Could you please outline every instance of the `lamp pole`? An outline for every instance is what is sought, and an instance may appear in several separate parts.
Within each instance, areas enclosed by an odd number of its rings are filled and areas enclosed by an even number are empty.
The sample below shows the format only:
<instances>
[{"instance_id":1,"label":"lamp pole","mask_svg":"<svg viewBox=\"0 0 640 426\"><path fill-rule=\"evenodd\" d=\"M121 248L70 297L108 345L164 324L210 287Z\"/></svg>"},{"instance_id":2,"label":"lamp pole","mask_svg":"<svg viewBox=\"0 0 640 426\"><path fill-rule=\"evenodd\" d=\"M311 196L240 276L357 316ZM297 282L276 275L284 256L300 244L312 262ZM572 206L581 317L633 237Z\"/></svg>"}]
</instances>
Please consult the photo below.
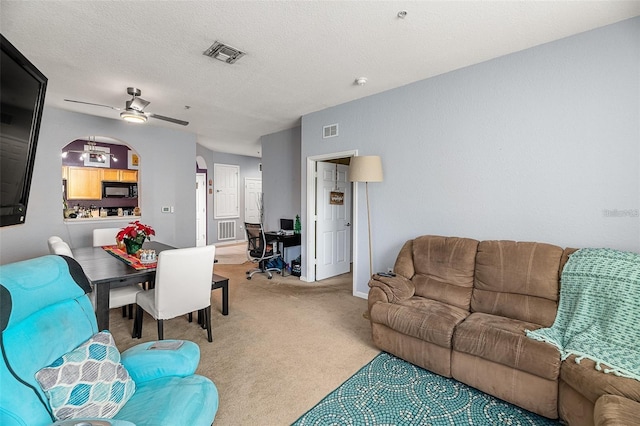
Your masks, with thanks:
<instances>
[{"instance_id":1,"label":"lamp pole","mask_svg":"<svg viewBox=\"0 0 640 426\"><path fill-rule=\"evenodd\" d=\"M370 211L369 198L368 185L368 181L365 182L366 202L367 212L368 234L369 255L370 279L373 275L372 260L372 241L371 228Z\"/></svg>"}]
</instances>

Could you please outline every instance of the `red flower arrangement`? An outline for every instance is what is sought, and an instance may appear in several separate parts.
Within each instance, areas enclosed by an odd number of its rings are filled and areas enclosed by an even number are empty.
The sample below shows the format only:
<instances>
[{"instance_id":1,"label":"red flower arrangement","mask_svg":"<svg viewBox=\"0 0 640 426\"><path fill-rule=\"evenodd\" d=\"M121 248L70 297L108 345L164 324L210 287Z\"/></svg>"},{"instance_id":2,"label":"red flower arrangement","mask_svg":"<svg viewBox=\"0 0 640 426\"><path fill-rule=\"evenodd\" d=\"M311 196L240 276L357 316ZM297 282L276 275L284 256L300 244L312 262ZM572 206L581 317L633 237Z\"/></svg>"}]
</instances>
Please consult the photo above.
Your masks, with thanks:
<instances>
[{"instance_id":1,"label":"red flower arrangement","mask_svg":"<svg viewBox=\"0 0 640 426\"><path fill-rule=\"evenodd\" d=\"M147 225L143 224L138 221L133 221L135 222L130 222L129 226L126 227L120 230L116 236L117 241L131 240L136 243L141 245L146 239L150 240L150 236L155 235L155 232L153 228Z\"/></svg>"}]
</instances>

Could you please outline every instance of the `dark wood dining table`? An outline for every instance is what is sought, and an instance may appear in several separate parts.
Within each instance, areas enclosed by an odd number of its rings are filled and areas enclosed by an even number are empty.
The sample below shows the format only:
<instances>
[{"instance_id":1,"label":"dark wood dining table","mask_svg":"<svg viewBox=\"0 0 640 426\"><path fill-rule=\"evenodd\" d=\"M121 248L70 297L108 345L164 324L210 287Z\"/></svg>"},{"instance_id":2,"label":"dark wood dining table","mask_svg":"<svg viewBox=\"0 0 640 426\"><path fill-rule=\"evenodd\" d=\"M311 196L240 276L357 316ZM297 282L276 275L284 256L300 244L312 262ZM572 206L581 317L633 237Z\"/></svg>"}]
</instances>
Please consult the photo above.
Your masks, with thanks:
<instances>
[{"instance_id":1,"label":"dark wood dining table","mask_svg":"<svg viewBox=\"0 0 640 426\"><path fill-rule=\"evenodd\" d=\"M137 270L108 253L101 247L83 247L72 249L73 256L82 268L85 274L92 284L96 295L96 317L99 330L109 330L109 289L131 284L148 282L153 283L155 279L156 269L152 268L143 270ZM164 250L176 248L156 241L148 241L143 244L143 249L152 249L159 253Z\"/></svg>"}]
</instances>

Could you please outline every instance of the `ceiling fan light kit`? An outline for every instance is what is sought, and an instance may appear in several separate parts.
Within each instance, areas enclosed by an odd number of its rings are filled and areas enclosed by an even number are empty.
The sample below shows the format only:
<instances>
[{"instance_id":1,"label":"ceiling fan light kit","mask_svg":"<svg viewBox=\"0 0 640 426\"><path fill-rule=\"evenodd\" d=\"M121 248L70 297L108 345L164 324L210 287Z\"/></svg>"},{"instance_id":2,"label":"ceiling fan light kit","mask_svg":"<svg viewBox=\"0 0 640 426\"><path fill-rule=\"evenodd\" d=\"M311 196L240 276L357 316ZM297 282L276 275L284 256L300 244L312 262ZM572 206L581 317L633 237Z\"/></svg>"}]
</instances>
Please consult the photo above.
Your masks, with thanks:
<instances>
[{"instance_id":1,"label":"ceiling fan light kit","mask_svg":"<svg viewBox=\"0 0 640 426\"><path fill-rule=\"evenodd\" d=\"M142 112L132 109L128 110L127 110L120 113L120 117L124 120L128 122L135 123L143 123L147 121L147 116Z\"/></svg>"}]
</instances>

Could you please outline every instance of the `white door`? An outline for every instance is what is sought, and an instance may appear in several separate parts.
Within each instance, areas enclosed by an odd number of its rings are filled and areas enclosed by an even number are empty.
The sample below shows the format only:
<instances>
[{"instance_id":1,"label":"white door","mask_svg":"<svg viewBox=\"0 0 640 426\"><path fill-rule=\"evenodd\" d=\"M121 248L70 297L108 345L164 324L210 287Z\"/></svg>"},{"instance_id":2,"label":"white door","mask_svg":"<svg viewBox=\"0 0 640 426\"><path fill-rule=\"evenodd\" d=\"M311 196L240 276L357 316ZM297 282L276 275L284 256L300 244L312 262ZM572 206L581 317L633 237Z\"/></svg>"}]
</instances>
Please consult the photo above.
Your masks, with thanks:
<instances>
[{"instance_id":1,"label":"white door","mask_svg":"<svg viewBox=\"0 0 640 426\"><path fill-rule=\"evenodd\" d=\"M196 246L198 247L206 245L207 238L206 237L206 174L202 173L196 173Z\"/></svg>"},{"instance_id":2,"label":"white door","mask_svg":"<svg viewBox=\"0 0 640 426\"><path fill-rule=\"evenodd\" d=\"M351 254L351 186L348 182L348 166L322 162L317 162L316 195L316 213L317 217L316 238L316 280L320 280L345 273L350 272ZM343 194L342 205L334 196L334 203L330 202L332 193Z\"/></svg>"},{"instance_id":3,"label":"white door","mask_svg":"<svg viewBox=\"0 0 640 426\"><path fill-rule=\"evenodd\" d=\"M245 178L245 216L244 221L248 223L262 223L262 180L258 178Z\"/></svg>"},{"instance_id":4,"label":"white door","mask_svg":"<svg viewBox=\"0 0 640 426\"><path fill-rule=\"evenodd\" d=\"M239 166L235 165L214 164L214 219L235 218L240 216L239 205Z\"/></svg>"}]
</instances>

